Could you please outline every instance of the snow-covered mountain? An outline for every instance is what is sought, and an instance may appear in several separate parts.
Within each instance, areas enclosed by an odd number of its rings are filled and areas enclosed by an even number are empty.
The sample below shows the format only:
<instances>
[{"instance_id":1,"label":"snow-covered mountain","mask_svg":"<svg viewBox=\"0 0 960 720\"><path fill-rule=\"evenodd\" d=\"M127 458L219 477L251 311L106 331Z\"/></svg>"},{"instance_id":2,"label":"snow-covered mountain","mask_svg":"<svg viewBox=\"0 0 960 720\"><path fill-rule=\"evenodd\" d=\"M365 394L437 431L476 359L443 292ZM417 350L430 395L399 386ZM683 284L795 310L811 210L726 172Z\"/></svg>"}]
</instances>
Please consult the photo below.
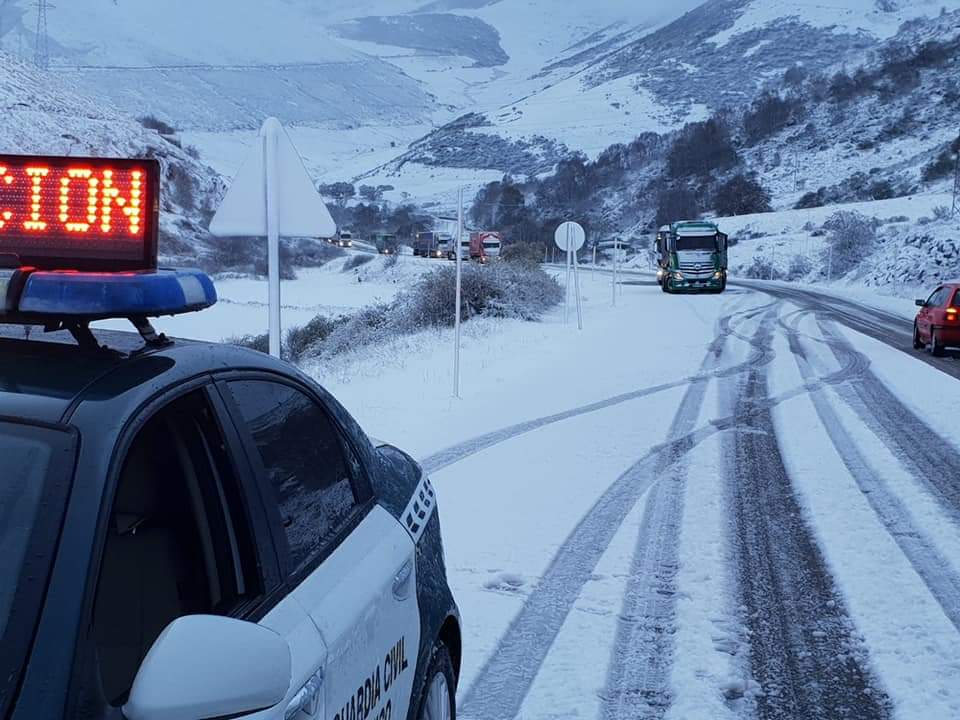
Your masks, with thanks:
<instances>
[{"instance_id":1,"label":"snow-covered mountain","mask_svg":"<svg viewBox=\"0 0 960 720\"><path fill-rule=\"evenodd\" d=\"M860 63L897 34L904 24L960 8L959 0L838 0L827 4L817 0L709 0L653 32L647 26L615 26L578 49L548 63L525 81L537 85L491 109L475 108L473 114L423 139L388 169L394 171L403 166L448 164L450 146L470 147L469 167L521 174L540 171L553 154L579 150L594 158L610 144L628 142L644 132L667 132L724 107L740 109L750 102L761 87L780 80L788 69L800 64L808 74ZM520 153L502 153L504 141L539 150L544 162L514 161ZM482 136L495 136L497 140L485 143Z\"/></svg>"},{"instance_id":2,"label":"snow-covered mountain","mask_svg":"<svg viewBox=\"0 0 960 720\"><path fill-rule=\"evenodd\" d=\"M165 262L195 261L211 251L206 225L209 212L216 204L225 189L223 178L182 148L173 138L167 138L127 117L101 99L77 94L57 77L39 72L6 55L0 54L0 104L4 109L4 119L0 126L0 153L114 157L152 157L160 160L163 173L161 224L161 255Z\"/></svg>"}]
</instances>

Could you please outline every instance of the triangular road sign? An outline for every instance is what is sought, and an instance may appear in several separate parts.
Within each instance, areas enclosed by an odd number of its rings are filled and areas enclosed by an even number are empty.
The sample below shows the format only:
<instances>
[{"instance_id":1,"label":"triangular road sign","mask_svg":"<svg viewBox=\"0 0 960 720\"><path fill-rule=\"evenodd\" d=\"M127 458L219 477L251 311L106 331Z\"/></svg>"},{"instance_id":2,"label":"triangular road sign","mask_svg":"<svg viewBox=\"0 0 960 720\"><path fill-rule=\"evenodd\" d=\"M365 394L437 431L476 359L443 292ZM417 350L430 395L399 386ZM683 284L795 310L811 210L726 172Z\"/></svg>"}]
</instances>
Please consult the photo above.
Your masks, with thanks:
<instances>
[{"instance_id":1,"label":"triangular road sign","mask_svg":"<svg viewBox=\"0 0 960 720\"><path fill-rule=\"evenodd\" d=\"M336 232L336 225L304 166L303 160L277 119L271 118L265 122L261 131L211 222L210 231L215 236L247 236L266 237L268 233L267 208L268 183L266 163L268 143L274 143L275 172L271 179L274 184L272 197L277 199L277 232L282 237L332 237Z\"/></svg>"}]
</instances>

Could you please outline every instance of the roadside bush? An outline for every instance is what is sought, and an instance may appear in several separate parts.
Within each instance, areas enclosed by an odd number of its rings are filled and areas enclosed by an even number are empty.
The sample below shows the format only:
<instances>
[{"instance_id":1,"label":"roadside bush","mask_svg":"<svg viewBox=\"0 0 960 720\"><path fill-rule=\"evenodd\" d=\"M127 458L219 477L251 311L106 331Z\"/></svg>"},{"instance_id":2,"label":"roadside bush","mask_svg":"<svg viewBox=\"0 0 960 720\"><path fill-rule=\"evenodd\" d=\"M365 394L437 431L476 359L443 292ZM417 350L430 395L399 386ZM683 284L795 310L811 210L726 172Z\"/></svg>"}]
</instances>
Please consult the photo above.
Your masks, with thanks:
<instances>
[{"instance_id":1,"label":"roadside bush","mask_svg":"<svg viewBox=\"0 0 960 720\"><path fill-rule=\"evenodd\" d=\"M358 253L349 258L344 264L342 272L348 272L358 268L372 261L374 257L372 254Z\"/></svg>"},{"instance_id":2,"label":"roadside bush","mask_svg":"<svg viewBox=\"0 0 960 720\"><path fill-rule=\"evenodd\" d=\"M260 335L246 335L230 338L226 340L226 344L234 345L251 349L261 352L265 354L269 353L269 335L265 333Z\"/></svg>"},{"instance_id":3,"label":"roadside bush","mask_svg":"<svg viewBox=\"0 0 960 720\"><path fill-rule=\"evenodd\" d=\"M813 268L812 262L807 256L798 254L792 258L788 269L786 279L793 282L798 281L809 275Z\"/></svg>"},{"instance_id":4,"label":"roadside bush","mask_svg":"<svg viewBox=\"0 0 960 720\"><path fill-rule=\"evenodd\" d=\"M329 321L318 320L312 331L312 339L306 343L290 344L291 354L301 348L298 359L309 357L332 357L352 349L384 342L399 336L431 328L448 327L454 325L455 267L448 266L429 273L410 289L402 293L391 303L382 303L366 307L354 315ZM478 316L520 319L534 322L563 299L563 292L558 282L539 267L532 268L520 264L505 262L486 266L468 264L462 268L462 321Z\"/></svg>"},{"instance_id":5,"label":"roadside bush","mask_svg":"<svg viewBox=\"0 0 960 720\"><path fill-rule=\"evenodd\" d=\"M323 343L337 327L347 322L347 318L343 316L335 318L330 318L323 315L319 315L308 322L305 326L292 328L287 332L284 345L284 357L295 363L313 352Z\"/></svg>"},{"instance_id":6,"label":"roadside bush","mask_svg":"<svg viewBox=\"0 0 960 720\"><path fill-rule=\"evenodd\" d=\"M743 275L749 278L766 280L770 279L775 280L781 279L781 274L766 257L755 256L752 261L751 265L744 269Z\"/></svg>"},{"instance_id":7,"label":"roadside bush","mask_svg":"<svg viewBox=\"0 0 960 720\"><path fill-rule=\"evenodd\" d=\"M840 277L855 269L863 259L872 254L876 243L876 228L874 221L859 213L852 211L839 211L830 216L824 225L827 235L827 245L822 252L822 264L826 268L830 265L832 277Z\"/></svg>"},{"instance_id":8,"label":"roadside bush","mask_svg":"<svg viewBox=\"0 0 960 720\"><path fill-rule=\"evenodd\" d=\"M933 208L933 219L939 221L943 221L947 220L951 218L952 214L951 208L944 206L937 206Z\"/></svg>"}]
</instances>

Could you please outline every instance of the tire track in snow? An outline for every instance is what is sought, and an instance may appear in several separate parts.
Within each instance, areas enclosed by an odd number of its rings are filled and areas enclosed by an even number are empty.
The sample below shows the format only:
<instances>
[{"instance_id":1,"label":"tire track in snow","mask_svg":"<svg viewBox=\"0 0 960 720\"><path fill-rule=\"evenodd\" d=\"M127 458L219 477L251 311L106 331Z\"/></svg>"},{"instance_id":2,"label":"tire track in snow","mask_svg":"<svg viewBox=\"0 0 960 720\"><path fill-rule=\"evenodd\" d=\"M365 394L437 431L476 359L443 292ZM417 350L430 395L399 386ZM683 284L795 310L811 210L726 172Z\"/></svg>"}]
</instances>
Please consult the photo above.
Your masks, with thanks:
<instances>
[{"instance_id":1,"label":"tire track in snow","mask_svg":"<svg viewBox=\"0 0 960 720\"><path fill-rule=\"evenodd\" d=\"M723 422L694 430L703 393L711 374L706 372L692 395L690 390L678 415L683 422L675 421L668 441L654 448L623 474L605 491L559 548L549 566L466 693L460 712L462 718L488 718L492 720L510 720L516 716L554 641L578 597L630 511L661 474L669 470L697 445L723 428ZM719 321L718 332L708 351L703 367L709 368L720 359L724 346L733 326L729 317ZM772 356L763 346L755 349L743 367L771 361ZM740 312L731 317L752 317L765 311L769 305ZM507 435L500 442L530 430L520 430ZM497 443L492 442L478 449Z\"/></svg>"},{"instance_id":2,"label":"tire track in snow","mask_svg":"<svg viewBox=\"0 0 960 720\"><path fill-rule=\"evenodd\" d=\"M860 381L837 389L840 396L870 429L926 488L956 525L960 528L960 455L953 444L943 438L909 408L871 371L866 371ZM817 317L828 346L839 361L848 356L860 357L867 365L870 361L824 320Z\"/></svg>"},{"instance_id":3,"label":"tire track in snow","mask_svg":"<svg viewBox=\"0 0 960 720\"><path fill-rule=\"evenodd\" d=\"M743 373L754 363L763 361L764 357L761 350L757 350L748 360L728 368L716 369L686 378L632 391L588 404L493 431L464 441L423 458L420 462L426 473L431 474L491 447L546 426L579 416L610 408L620 404L703 381L715 377L727 377ZM720 319L720 332L711 344L707 354L718 356L718 344L735 331L733 323L734 318L741 317L748 319L764 311L775 303L771 303L742 311Z\"/></svg>"},{"instance_id":4,"label":"tire track in snow","mask_svg":"<svg viewBox=\"0 0 960 720\"><path fill-rule=\"evenodd\" d=\"M960 580L951 565L929 541L923 531L915 525L910 513L879 474L874 471L836 413L826 396L821 391L816 391L809 394L819 418L844 464L885 528L893 538L953 625L960 631ZM784 325L792 352L805 382L815 377L814 368L800 340L800 334L795 326ZM797 320L808 312L804 311L797 315ZM867 367L866 363L861 362L857 364Z\"/></svg>"},{"instance_id":5,"label":"tire track in snow","mask_svg":"<svg viewBox=\"0 0 960 720\"><path fill-rule=\"evenodd\" d=\"M735 570L738 593L750 639L750 670L761 691L753 698L760 720L882 720L889 717L890 703L867 669L866 654L854 636L854 629L816 543L805 522L781 455L770 408L766 368L753 368L743 380L726 388L725 401L737 419L738 427L723 440L725 499L731 518L731 547L737 562ZM768 342L772 326L763 323L757 333L759 341ZM807 384L808 392L824 383Z\"/></svg>"},{"instance_id":6,"label":"tire track in snow","mask_svg":"<svg viewBox=\"0 0 960 720\"><path fill-rule=\"evenodd\" d=\"M716 369L728 338L732 336L751 344L751 357L745 367L754 367L771 362L774 356L770 343L740 333L732 323L732 315L719 320L719 332L704 362L700 375L689 387L671 424L667 439L679 441L672 454L658 456L653 471L656 478L648 496L632 561L610 662L606 686L602 698L601 719L608 720L643 718L653 720L663 717L672 702L670 683L675 625L679 541L687 478L686 456L692 449L693 432L702 409L710 379L730 377L738 373ZM753 317L768 310L764 307L746 317Z\"/></svg>"}]
</instances>

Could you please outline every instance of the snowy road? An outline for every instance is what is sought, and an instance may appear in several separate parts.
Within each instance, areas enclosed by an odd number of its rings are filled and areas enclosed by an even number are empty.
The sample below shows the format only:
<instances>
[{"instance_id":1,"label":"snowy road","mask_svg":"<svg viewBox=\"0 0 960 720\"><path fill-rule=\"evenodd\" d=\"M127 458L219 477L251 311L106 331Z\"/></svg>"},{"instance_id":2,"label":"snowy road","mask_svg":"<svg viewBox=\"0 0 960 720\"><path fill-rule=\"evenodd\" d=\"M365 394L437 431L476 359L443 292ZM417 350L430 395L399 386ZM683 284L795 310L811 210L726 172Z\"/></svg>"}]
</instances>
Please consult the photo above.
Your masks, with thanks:
<instances>
[{"instance_id":1,"label":"snowy road","mask_svg":"<svg viewBox=\"0 0 960 720\"><path fill-rule=\"evenodd\" d=\"M765 718L960 718L960 457L953 430L960 405L960 387L954 378L898 349L893 319L853 332L849 304L737 286L722 296L667 296L640 278L626 285L618 308L609 308L609 280L585 281L586 327L582 336L554 315L541 325L515 324L466 338L463 402L448 401L445 337L425 338L416 361L378 362L377 374L357 368L365 381L329 378L327 383L373 433L417 449L438 488L451 580L462 608L467 636L460 700L462 718L498 720L512 718ZM419 422L409 422L414 401Z\"/></svg>"}]
</instances>

